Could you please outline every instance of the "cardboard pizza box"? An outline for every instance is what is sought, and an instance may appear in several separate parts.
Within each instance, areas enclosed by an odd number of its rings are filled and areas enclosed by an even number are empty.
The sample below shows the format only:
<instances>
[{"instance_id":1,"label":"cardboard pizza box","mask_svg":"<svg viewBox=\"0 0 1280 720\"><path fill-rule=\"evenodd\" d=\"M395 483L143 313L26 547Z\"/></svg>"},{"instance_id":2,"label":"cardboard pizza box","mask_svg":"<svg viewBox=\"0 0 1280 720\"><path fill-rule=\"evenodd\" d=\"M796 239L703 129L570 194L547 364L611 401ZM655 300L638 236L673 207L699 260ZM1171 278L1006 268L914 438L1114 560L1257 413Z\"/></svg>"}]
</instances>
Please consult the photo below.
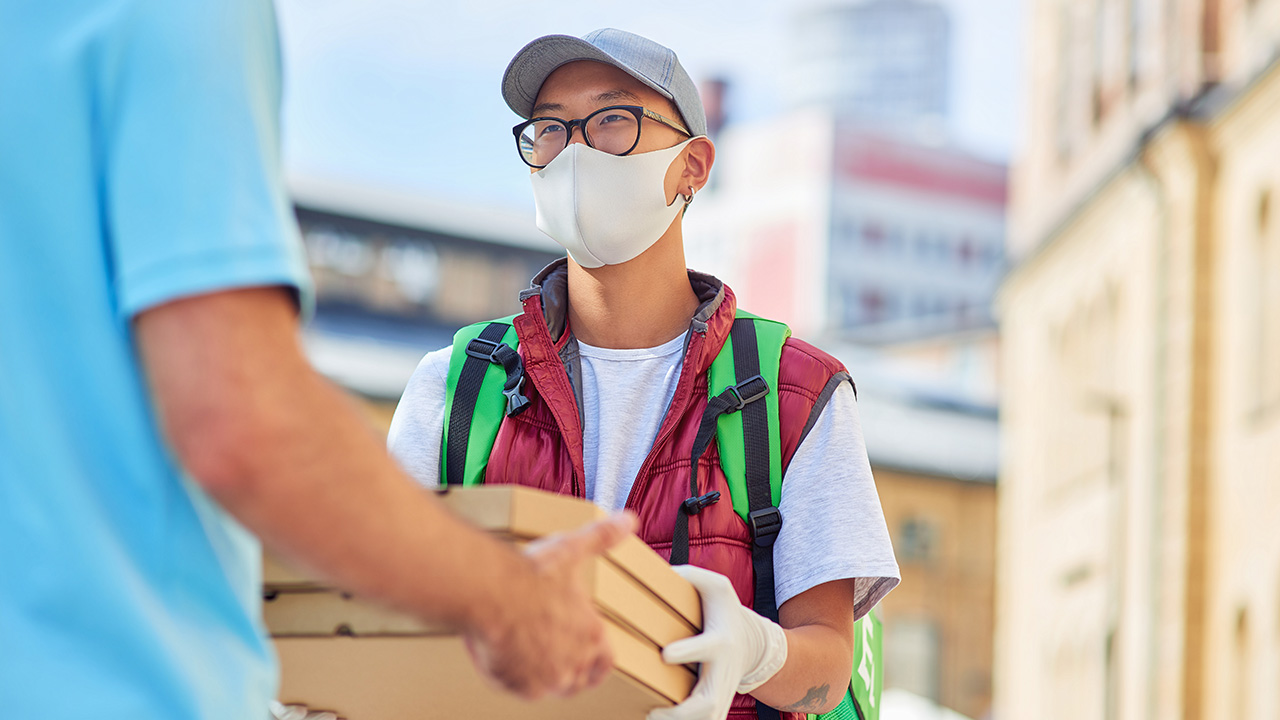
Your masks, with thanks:
<instances>
[{"instance_id":1,"label":"cardboard pizza box","mask_svg":"<svg viewBox=\"0 0 1280 720\"><path fill-rule=\"evenodd\" d=\"M347 635L420 634L432 631L418 620L357 599L348 594L330 590L313 588L300 590L271 592L264 598L264 619L272 637L306 635ZM597 558L587 570L585 581L597 607L603 614L647 639L659 648L697 633L698 629L618 566L603 558Z\"/></svg>"},{"instance_id":2,"label":"cardboard pizza box","mask_svg":"<svg viewBox=\"0 0 1280 720\"><path fill-rule=\"evenodd\" d=\"M554 698L526 701L496 688L477 674L460 637L443 635L356 637L288 637L275 640L282 669L280 699L284 704L302 704L313 710L329 710L348 720L425 720L462 717L507 717L525 720L642 720L651 709L670 706L690 693L695 676L684 668L662 665L636 669L634 660L647 658L660 664L659 656L630 651L626 644L635 637L611 623L606 623L609 640L618 658L614 669L599 686L568 699Z\"/></svg>"},{"instance_id":3,"label":"cardboard pizza box","mask_svg":"<svg viewBox=\"0 0 1280 720\"><path fill-rule=\"evenodd\" d=\"M533 540L553 533L573 530L604 516L604 511L589 501L519 486L502 485L455 489L437 494L440 500L456 514L481 529L519 541ZM658 599L665 607L694 629L701 628L701 600L695 588L672 571L669 564L637 537L629 536L605 553L605 557L630 580ZM268 554L264 558L264 588L268 596L274 593L321 589L325 586L304 573L291 569L288 564Z\"/></svg>"},{"instance_id":4,"label":"cardboard pizza box","mask_svg":"<svg viewBox=\"0 0 1280 720\"><path fill-rule=\"evenodd\" d=\"M694 668L666 665L661 659L661 646L696 633L701 625L701 604L696 590L671 570L669 564L633 535L588 566L585 579L606 622L607 635L615 656L615 669L601 686L573 698L527 702L492 687L475 672L460 638L445 630L332 590L268 556L264 564L265 620L277 646L282 668L281 702L334 711L351 720L382 720L441 717L458 713L513 713L522 718L642 718L651 709L674 704L686 698L696 679ZM573 530L605 515L599 508L583 500L515 486L496 486L452 490L439 498L459 516L486 530L521 544L555 532Z\"/></svg>"},{"instance_id":5,"label":"cardboard pizza box","mask_svg":"<svg viewBox=\"0 0 1280 720\"><path fill-rule=\"evenodd\" d=\"M351 720L443 716L447 709L465 707L468 712L520 711L519 717L551 718L642 717L649 709L673 705L687 696L697 678L693 668L663 663L658 644L605 614L606 636L614 655L614 667L603 688L597 688L581 699L528 703L489 686L476 672L460 639L448 628L430 625L335 591L282 592L264 604L266 621L273 636L282 669L280 702L334 711ZM606 700L624 708L639 708L640 714L597 715L598 709Z\"/></svg>"}]
</instances>

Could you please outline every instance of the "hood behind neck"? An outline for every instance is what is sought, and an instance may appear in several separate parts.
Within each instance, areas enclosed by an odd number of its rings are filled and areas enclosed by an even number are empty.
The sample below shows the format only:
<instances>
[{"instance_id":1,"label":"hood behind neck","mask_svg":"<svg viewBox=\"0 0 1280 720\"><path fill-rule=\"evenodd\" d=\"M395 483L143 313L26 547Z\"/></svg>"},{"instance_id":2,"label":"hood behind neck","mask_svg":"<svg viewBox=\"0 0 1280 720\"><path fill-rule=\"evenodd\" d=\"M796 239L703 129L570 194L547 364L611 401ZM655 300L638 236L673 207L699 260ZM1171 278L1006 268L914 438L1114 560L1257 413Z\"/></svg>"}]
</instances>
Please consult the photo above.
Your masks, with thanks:
<instances>
[{"instance_id":1,"label":"hood behind neck","mask_svg":"<svg viewBox=\"0 0 1280 720\"><path fill-rule=\"evenodd\" d=\"M543 315L553 342L559 342L567 327L569 298L567 258L560 258L542 269L532 280L529 288L521 292L519 298L522 303L530 297L540 296ZM707 332L707 323L720 307L725 298L725 284L711 275L688 269L689 282L700 304L691 321L691 329L695 332Z\"/></svg>"}]
</instances>

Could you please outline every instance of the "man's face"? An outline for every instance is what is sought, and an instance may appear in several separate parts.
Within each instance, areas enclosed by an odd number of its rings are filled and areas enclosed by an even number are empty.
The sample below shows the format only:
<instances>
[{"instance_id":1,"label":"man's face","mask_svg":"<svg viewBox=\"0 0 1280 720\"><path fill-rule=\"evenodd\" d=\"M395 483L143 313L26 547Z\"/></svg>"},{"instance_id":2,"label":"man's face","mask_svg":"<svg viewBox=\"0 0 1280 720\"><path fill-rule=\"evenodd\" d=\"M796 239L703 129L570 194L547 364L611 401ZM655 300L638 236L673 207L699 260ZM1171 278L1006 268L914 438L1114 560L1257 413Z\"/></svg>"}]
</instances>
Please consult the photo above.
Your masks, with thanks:
<instances>
[{"instance_id":1,"label":"man's face","mask_svg":"<svg viewBox=\"0 0 1280 720\"><path fill-rule=\"evenodd\" d=\"M569 63L558 68L545 80L539 91L533 112L534 117L545 116L567 120L580 119L603 107L614 105L636 105L644 107L678 123L684 124L672 102L620 69L607 64L586 60ZM687 136L660 122L647 118L642 121L639 143L630 154L637 154L671 147L685 140ZM571 142L584 142L581 132L574 130Z\"/></svg>"}]
</instances>

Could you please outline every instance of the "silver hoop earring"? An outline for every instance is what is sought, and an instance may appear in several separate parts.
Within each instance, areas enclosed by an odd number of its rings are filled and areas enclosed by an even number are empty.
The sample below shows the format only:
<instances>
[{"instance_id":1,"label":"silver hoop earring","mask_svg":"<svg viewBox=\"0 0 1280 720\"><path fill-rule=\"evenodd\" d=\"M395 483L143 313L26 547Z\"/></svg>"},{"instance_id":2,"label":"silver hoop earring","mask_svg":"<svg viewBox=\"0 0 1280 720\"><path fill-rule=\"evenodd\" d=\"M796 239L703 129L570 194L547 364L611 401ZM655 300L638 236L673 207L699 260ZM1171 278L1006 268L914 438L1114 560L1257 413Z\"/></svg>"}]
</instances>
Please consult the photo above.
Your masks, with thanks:
<instances>
[{"instance_id":1,"label":"silver hoop earring","mask_svg":"<svg viewBox=\"0 0 1280 720\"><path fill-rule=\"evenodd\" d=\"M696 190L691 185L689 188L687 197L684 203L684 207L686 208L693 202Z\"/></svg>"}]
</instances>

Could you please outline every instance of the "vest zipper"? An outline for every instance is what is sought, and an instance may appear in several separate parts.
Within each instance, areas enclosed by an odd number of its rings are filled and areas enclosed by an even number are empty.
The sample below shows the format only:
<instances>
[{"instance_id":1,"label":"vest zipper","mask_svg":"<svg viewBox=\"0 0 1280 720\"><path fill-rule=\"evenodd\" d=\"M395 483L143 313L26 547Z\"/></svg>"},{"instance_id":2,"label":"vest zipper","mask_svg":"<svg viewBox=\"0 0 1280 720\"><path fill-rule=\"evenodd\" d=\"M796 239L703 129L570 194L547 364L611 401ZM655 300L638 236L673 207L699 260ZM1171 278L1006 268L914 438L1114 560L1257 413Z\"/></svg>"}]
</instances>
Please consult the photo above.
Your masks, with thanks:
<instances>
[{"instance_id":1,"label":"vest zipper","mask_svg":"<svg viewBox=\"0 0 1280 720\"><path fill-rule=\"evenodd\" d=\"M698 343L699 358L706 341L705 332L695 332L691 327L689 334L689 342L682 362L681 375L671 402L668 407L658 434L634 479L624 508L634 509L641 489L641 480L647 477L654 460L657 450L671 435L680 416L676 413L677 403L682 397L682 390L689 396L680 407L682 412L691 399L696 371L692 370L696 364L690 362L694 343Z\"/></svg>"}]
</instances>

